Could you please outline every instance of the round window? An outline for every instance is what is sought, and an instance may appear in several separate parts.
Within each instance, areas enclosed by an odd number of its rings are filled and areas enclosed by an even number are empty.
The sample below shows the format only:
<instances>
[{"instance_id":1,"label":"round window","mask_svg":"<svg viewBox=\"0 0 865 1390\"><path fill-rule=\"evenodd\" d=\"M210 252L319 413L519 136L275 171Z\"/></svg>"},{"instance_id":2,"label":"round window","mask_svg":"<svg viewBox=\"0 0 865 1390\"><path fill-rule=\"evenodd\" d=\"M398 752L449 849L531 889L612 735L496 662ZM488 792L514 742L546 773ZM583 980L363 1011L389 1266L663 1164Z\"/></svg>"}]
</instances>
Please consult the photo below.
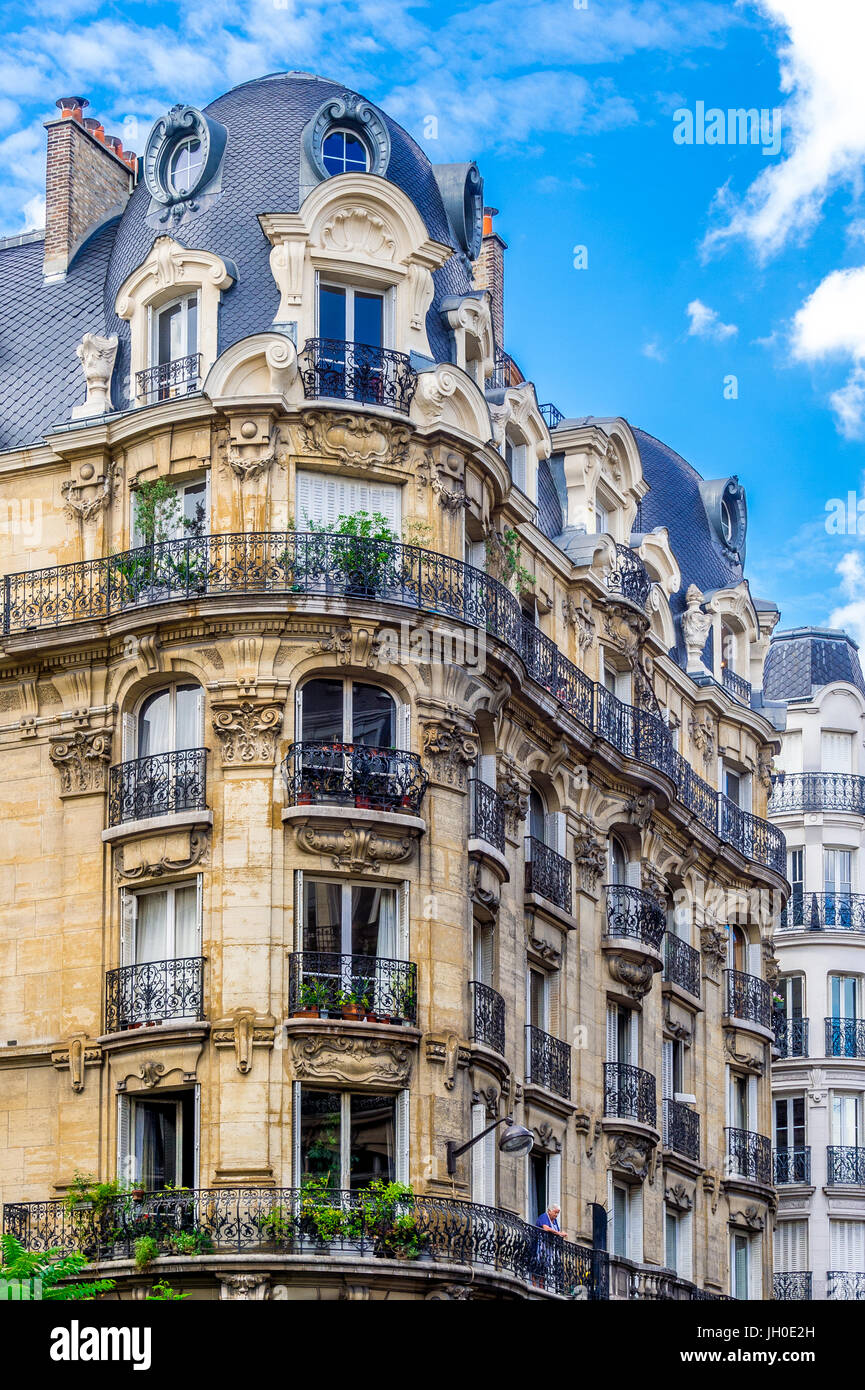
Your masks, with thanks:
<instances>
[{"instance_id":1,"label":"round window","mask_svg":"<svg viewBox=\"0 0 865 1390\"><path fill-rule=\"evenodd\" d=\"M172 194L177 197L186 197L193 191L201 175L204 163L204 151L201 140L197 137L188 137L179 142L170 157L168 180Z\"/></svg>"},{"instance_id":2,"label":"round window","mask_svg":"<svg viewBox=\"0 0 865 1390\"><path fill-rule=\"evenodd\" d=\"M728 503L722 499L720 507L721 525L724 541L728 544L732 544L733 534L733 520Z\"/></svg>"},{"instance_id":3,"label":"round window","mask_svg":"<svg viewBox=\"0 0 865 1390\"><path fill-rule=\"evenodd\" d=\"M367 171L369 166L369 154L365 144L358 135L351 131L343 129L330 130L325 136L322 145L322 161L327 172L331 177L346 172Z\"/></svg>"}]
</instances>

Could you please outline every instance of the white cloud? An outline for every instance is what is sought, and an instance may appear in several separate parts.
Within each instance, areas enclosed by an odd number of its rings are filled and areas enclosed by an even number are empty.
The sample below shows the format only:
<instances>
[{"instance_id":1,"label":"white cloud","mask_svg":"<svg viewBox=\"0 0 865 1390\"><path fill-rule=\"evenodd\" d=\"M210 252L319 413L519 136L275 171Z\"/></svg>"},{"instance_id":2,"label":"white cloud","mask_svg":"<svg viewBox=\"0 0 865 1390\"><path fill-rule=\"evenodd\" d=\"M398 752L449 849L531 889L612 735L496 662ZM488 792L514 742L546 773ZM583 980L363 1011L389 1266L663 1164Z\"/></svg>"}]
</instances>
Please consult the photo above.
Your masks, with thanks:
<instances>
[{"instance_id":1,"label":"white cloud","mask_svg":"<svg viewBox=\"0 0 865 1390\"><path fill-rule=\"evenodd\" d=\"M781 90L790 96L781 111L785 157L768 164L740 200L733 197L728 188L719 191L715 209L726 221L709 232L704 244L708 251L736 236L748 239L762 260L778 251L791 236L805 237L818 220L827 195L842 182L857 186L865 150L865 84L862 80L861 54L865 45L865 5L856 0L754 0L765 16L785 34L780 52Z\"/></svg>"},{"instance_id":2,"label":"white cloud","mask_svg":"<svg viewBox=\"0 0 865 1390\"><path fill-rule=\"evenodd\" d=\"M666 360L666 354L662 347L654 339L645 343L641 350L642 354L651 360L661 363Z\"/></svg>"},{"instance_id":3,"label":"white cloud","mask_svg":"<svg viewBox=\"0 0 865 1390\"><path fill-rule=\"evenodd\" d=\"M844 555L836 568L841 581L840 585L841 593L848 601L831 612L829 619L829 626L845 629L860 645L865 644L865 565L860 551L851 551Z\"/></svg>"},{"instance_id":4,"label":"white cloud","mask_svg":"<svg viewBox=\"0 0 865 1390\"><path fill-rule=\"evenodd\" d=\"M736 325L724 323L717 312L698 299L695 299L688 304L686 311L689 320L688 335L719 341L724 341L736 335L739 329Z\"/></svg>"},{"instance_id":5,"label":"white cloud","mask_svg":"<svg viewBox=\"0 0 865 1390\"><path fill-rule=\"evenodd\" d=\"M865 266L832 272L822 281L797 312L793 321L791 344L794 359L811 363L839 355L852 359L853 365L846 383L831 394L830 403L835 415L839 431L848 439L865 438Z\"/></svg>"},{"instance_id":6,"label":"white cloud","mask_svg":"<svg viewBox=\"0 0 865 1390\"><path fill-rule=\"evenodd\" d=\"M43 195L35 195L30 199L23 206L24 231L43 229L46 224L46 201Z\"/></svg>"}]
</instances>

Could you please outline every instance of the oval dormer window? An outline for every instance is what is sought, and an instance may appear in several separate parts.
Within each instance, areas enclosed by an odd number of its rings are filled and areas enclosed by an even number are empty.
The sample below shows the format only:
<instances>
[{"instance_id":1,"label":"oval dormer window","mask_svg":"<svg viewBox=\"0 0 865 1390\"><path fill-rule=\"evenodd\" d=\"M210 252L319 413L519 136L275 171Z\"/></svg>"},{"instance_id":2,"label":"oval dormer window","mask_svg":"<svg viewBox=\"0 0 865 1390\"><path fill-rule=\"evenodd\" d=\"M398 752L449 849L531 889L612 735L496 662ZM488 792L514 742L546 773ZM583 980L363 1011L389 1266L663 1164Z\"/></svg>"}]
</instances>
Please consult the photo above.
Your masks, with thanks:
<instances>
[{"instance_id":1,"label":"oval dormer window","mask_svg":"<svg viewBox=\"0 0 865 1390\"><path fill-rule=\"evenodd\" d=\"M196 137L190 137L179 142L172 152L169 164L168 181L171 192L178 198L188 197L198 184L205 159L202 141Z\"/></svg>"},{"instance_id":2,"label":"oval dormer window","mask_svg":"<svg viewBox=\"0 0 865 1390\"><path fill-rule=\"evenodd\" d=\"M348 172L367 172L369 165L369 153L365 144L355 132L345 129L334 129L326 133L322 143L322 161L328 174L334 176Z\"/></svg>"},{"instance_id":3,"label":"oval dormer window","mask_svg":"<svg viewBox=\"0 0 865 1390\"><path fill-rule=\"evenodd\" d=\"M732 518L729 507L726 501L722 499L720 509L721 528L724 541L729 545L732 543L734 527Z\"/></svg>"}]
</instances>

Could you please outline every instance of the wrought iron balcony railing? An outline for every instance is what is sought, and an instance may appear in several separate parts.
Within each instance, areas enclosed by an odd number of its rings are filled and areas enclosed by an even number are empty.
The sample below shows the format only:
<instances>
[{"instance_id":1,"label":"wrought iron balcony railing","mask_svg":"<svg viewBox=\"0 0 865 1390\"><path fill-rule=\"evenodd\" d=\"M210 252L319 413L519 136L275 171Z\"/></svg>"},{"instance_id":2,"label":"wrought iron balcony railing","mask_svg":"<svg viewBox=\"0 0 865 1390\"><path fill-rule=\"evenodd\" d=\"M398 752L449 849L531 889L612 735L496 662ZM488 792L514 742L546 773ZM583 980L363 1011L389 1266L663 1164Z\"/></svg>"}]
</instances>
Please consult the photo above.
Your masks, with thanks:
<instances>
[{"instance_id":1,"label":"wrought iron balcony railing","mask_svg":"<svg viewBox=\"0 0 865 1390\"><path fill-rule=\"evenodd\" d=\"M752 691L751 683L733 671L727 664L722 667L722 685L737 701L745 706L750 707Z\"/></svg>"},{"instance_id":2,"label":"wrought iron balcony railing","mask_svg":"<svg viewBox=\"0 0 865 1390\"><path fill-rule=\"evenodd\" d=\"M412 962L369 955L353 955L316 951L302 951L289 955L289 1015L326 1016L356 1021L417 1023L417 965Z\"/></svg>"},{"instance_id":3,"label":"wrought iron balcony railing","mask_svg":"<svg viewBox=\"0 0 865 1390\"><path fill-rule=\"evenodd\" d=\"M174 1020L201 1020L204 1016L203 978L204 957L185 957L124 966L106 972L105 1028L107 1033L122 1031L141 1024Z\"/></svg>"},{"instance_id":4,"label":"wrought iron balcony railing","mask_svg":"<svg viewBox=\"0 0 865 1390\"><path fill-rule=\"evenodd\" d=\"M682 805L705 827L741 854L783 877L787 869L784 835L775 826L737 809L701 778L672 745L668 728L654 712L624 704L560 653L554 642L524 617L518 599L497 579L457 559L411 546L322 533L281 532L204 536L172 541L90 561L4 575L1 633L8 635L90 620L104 621L112 615L166 602L218 595L272 594L291 600L311 595L384 601L452 619L476 628L506 645L523 660L529 677L555 698L578 721L625 756L654 768L668 778Z\"/></svg>"},{"instance_id":5,"label":"wrought iron balcony railing","mask_svg":"<svg viewBox=\"0 0 865 1390\"><path fill-rule=\"evenodd\" d=\"M729 1127L725 1130L727 1141L727 1154L731 1174L770 1186L772 1182L772 1166L771 1143L767 1137L744 1129Z\"/></svg>"},{"instance_id":6,"label":"wrought iron balcony railing","mask_svg":"<svg viewBox=\"0 0 865 1390\"><path fill-rule=\"evenodd\" d=\"M809 1023L808 1018L801 1018L788 1020L782 1011L773 1020L776 1044L780 1058L805 1057L809 1056L808 1045Z\"/></svg>"},{"instance_id":7,"label":"wrought iron balcony railing","mask_svg":"<svg viewBox=\"0 0 865 1390\"><path fill-rule=\"evenodd\" d=\"M850 1301L865 1301L865 1272L843 1271L827 1271L826 1277L827 1285L827 1300Z\"/></svg>"},{"instance_id":8,"label":"wrought iron balcony railing","mask_svg":"<svg viewBox=\"0 0 865 1390\"><path fill-rule=\"evenodd\" d=\"M655 951L659 950L666 927L664 910L651 894L638 888L619 884L609 884L605 886L606 902L606 919L605 936L609 938L626 937Z\"/></svg>"},{"instance_id":9,"label":"wrought iron balcony railing","mask_svg":"<svg viewBox=\"0 0 865 1390\"><path fill-rule=\"evenodd\" d=\"M811 1150L809 1145L776 1149L773 1156L773 1173L775 1186L796 1183L811 1184Z\"/></svg>"},{"instance_id":10,"label":"wrought iron balcony railing","mask_svg":"<svg viewBox=\"0 0 865 1390\"><path fill-rule=\"evenodd\" d=\"M832 1145L827 1147L827 1185L850 1185L865 1186L865 1147Z\"/></svg>"},{"instance_id":11,"label":"wrought iron balcony railing","mask_svg":"<svg viewBox=\"0 0 865 1390\"><path fill-rule=\"evenodd\" d=\"M812 1273L808 1271L797 1271L795 1272L774 1272L773 1277L773 1298L777 1301L808 1301L812 1299Z\"/></svg>"},{"instance_id":12,"label":"wrought iron balcony railing","mask_svg":"<svg viewBox=\"0 0 865 1390\"><path fill-rule=\"evenodd\" d=\"M127 1193L88 1211L72 1211L64 1199L4 1205L4 1228L30 1251L82 1251L91 1262L130 1259L139 1236L151 1236L160 1253L178 1255L178 1232L196 1232L209 1250L217 1253L272 1252L325 1256L333 1250L360 1259L406 1252L405 1229L401 1234L395 1223L400 1216L412 1218L411 1235L422 1258L477 1267L479 1273L503 1270L528 1284L565 1297L599 1299L608 1297L608 1256L539 1229L504 1210L448 1198L409 1195L390 1204L371 1201L366 1191L335 1191L313 1198L307 1189L267 1189L259 1187L195 1189L146 1193L139 1201Z\"/></svg>"},{"instance_id":13,"label":"wrought iron balcony railing","mask_svg":"<svg viewBox=\"0 0 865 1390\"><path fill-rule=\"evenodd\" d=\"M616 560L606 579L607 587L612 595L625 599L644 610L652 589L652 581L642 560L629 545L616 544Z\"/></svg>"},{"instance_id":14,"label":"wrought iron balcony railing","mask_svg":"<svg viewBox=\"0 0 865 1390\"><path fill-rule=\"evenodd\" d=\"M519 386L524 382L523 374L513 358L507 353L502 350L497 350L495 354L495 360L493 372L486 384L486 390L501 390Z\"/></svg>"},{"instance_id":15,"label":"wrought iron balcony railing","mask_svg":"<svg viewBox=\"0 0 865 1390\"><path fill-rule=\"evenodd\" d=\"M387 407L408 415L417 385L418 375L406 354L382 347L335 339L316 338L308 339L298 357L304 394L307 399L334 398Z\"/></svg>"},{"instance_id":16,"label":"wrought iron balcony railing","mask_svg":"<svg viewBox=\"0 0 865 1390\"><path fill-rule=\"evenodd\" d=\"M526 1025L526 1059L527 1081L561 1096L569 1101L571 1093L571 1055L569 1045L532 1025Z\"/></svg>"},{"instance_id":17,"label":"wrought iron balcony railing","mask_svg":"<svg viewBox=\"0 0 865 1390\"><path fill-rule=\"evenodd\" d=\"M726 979L726 1002L725 1011L728 1016L746 1022L751 1022L767 1029L772 1028L772 998L770 986L760 978L741 971L727 969L725 973Z\"/></svg>"},{"instance_id":18,"label":"wrought iron balcony railing","mask_svg":"<svg viewBox=\"0 0 865 1390\"><path fill-rule=\"evenodd\" d=\"M109 777L108 824L113 827L132 821L206 808L206 749L198 748L158 754L126 761L111 768Z\"/></svg>"},{"instance_id":19,"label":"wrought iron balcony railing","mask_svg":"<svg viewBox=\"0 0 865 1390\"><path fill-rule=\"evenodd\" d=\"M503 853L505 847L505 810L503 800L495 789L479 779L469 779L471 815L470 834L472 838L482 839Z\"/></svg>"},{"instance_id":20,"label":"wrought iron balcony railing","mask_svg":"<svg viewBox=\"0 0 865 1390\"><path fill-rule=\"evenodd\" d=\"M199 388L201 354L191 354L136 372L136 399L139 404L149 404L196 392Z\"/></svg>"},{"instance_id":21,"label":"wrought iron balcony railing","mask_svg":"<svg viewBox=\"0 0 865 1390\"><path fill-rule=\"evenodd\" d=\"M825 1045L826 1057L865 1058L865 1020L835 1017L825 1018Z\"/></svg>"},{"instance_id":22,"label":"wrought iron balcony railing","mask_svg":"<svg viewBox=\"0 0 865 1390\"><path fill-rule=\"evenodd\" d=\"M699 1000L701 994L701 953L673 933L668 931L664 943L664 980L677 985Z\"/></svg>"},{"instance_id":23,"label":"wrought iron balcony railing","mask_svg":"<svg viewBox=\"0 0 865 1390\"><path fill-rule=\"evenodd\" d=\"M565 417L563 413L552 403L544 403L539 406L539 411L547 426L551 432L556 429L561 422Z\"/></svg>"},{"instance_id":24,"label":"wrought iron balcony railing","mask_svg":"<svg viewBox=\"0 0 865 1390\"><path fill-rule=\"evenodd\" d=\"M647 1071L633 1065L621 1063L604 1063L605 1116L634 1120L655 1128L657 1121L657 1098L655 1077Z\"/></svg>"},{"instance_id":25,"label":"wrought iron balcony railing","mask_svg":"<svg viewBox=\"0 0 865 1390\"><path fill-rule=\"evenodd\" d=\"M292 743L282 766L288 805L335 804L382 811L418 814L428 783L428 778L417 755L403 750L380 748L358 744L322 742Z\"/></svg>"},{"instance_id":26,"label":"wrought iron balcony railing","mask_svg":"<svg viewBox=\"0 0 865 1390\"><path fill-rule=\"evenodd\" d=\"M769 807L770 815L788 811L844 811L865 815L865 776L843 773L819 772L787 774L773 776L773 788Z\"/></svg>"},{"instance_id":27,"label":"wrought iron balcony railing","mask_svg":"<svg viewBox=\"0 0 865 1390\"><path fill-rule=\"evenodd\" d=\"M780 930L811 930L818 931L827 929L865 932L865 894L841 892L835 893L804 893L794 887L788 902L781 912Z\"/></svg>"},{"instance_id":28,"label":"wrought iron balcony railing","mask_svg":"<svg viewBox=\"0 0 865 1390\"><path fill-rule=\"evenodd\" d=\"M664 1146L695 1161L699 1161L700 1153L700 1118L698 1113L686 1104L667 1097L663 1102L663 1140Z\"/></svg>"},{"instance_id":29,"label":"wrought iron balcony railing","mask_svg":"<svg viewBox=\"0 0 865 1390\"><path fill-rule=\"evenodd\" d=\"M525 890L548 900L564 911L570 913L572 908L571 864L567 859L535 837L527 836L526 841Z\"/></svg>"},{"instance_id":30,"label":"wrought iron balcony railing","mask_svg":"<svg viewBox=\"0 0 865 1390\"><path fill-rule=\"evenodd\" d=\"M489 1047L501 1055L505 1053L505 1000L491 987L479 981L470 981L470 988L472 995L472 1040Z\"/></svg>"}]
</instances>

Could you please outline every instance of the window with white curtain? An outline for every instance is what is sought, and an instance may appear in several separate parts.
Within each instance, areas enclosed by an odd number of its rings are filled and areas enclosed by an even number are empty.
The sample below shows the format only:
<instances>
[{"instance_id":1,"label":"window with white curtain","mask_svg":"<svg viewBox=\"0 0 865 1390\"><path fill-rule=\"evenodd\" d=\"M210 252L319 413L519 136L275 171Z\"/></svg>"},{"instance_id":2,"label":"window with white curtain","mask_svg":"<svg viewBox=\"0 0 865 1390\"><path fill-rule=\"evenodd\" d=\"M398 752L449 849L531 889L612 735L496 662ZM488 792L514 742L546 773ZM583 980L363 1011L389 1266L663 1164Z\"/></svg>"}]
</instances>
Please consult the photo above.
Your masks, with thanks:
<instances>
[{"instance_id":1,"label":"window with white curtain","mask_svg":"<svg viewBox=\"0 0 865 1390\"><path fill-rule=\"evenodd\" d=\"M313 1088L295 1082L293 1088L294 1124L294 1164L295 1186L301 1186L307 1177L325 1177L332 1188L358 1191L374 1180L408 1182L408 1091L378 1095Z\"/></svg>"},{"instance_id":2,"label":"window with white curtain","mask_svg":"<svg viewBox=\"0 0 865 1390\"><path fill-rule=\"evenodd\" d=\"M201 877L193 881L161 888L135 891L125 890L122 901L121 965L138 964L166 960L177 960L201 956Z\"/></svg>"},{"instance_id":3,"label":"window with white curtain","mask_svg":"<svg viewBox=\"0 0 865 1390\"><path fill-rule=\"evenodd\" d=\"M148 694L138 707L137 715L130 716L124 731L124 756L129 759L200 748L203 743L203 724L204 692L198 684L175 684Z\"/></svg>"},{"instance_id":4,"label":"window with white curtain","mask_svg":"<svg viewBox=\"0 0 865 1390\"><path fill-rule=\"evenodd\" d=\"M407 951L399 903L400 895L398 888L314 878L304 874L302 938L299 948L304 951L334 953L342 955L405 959Z\"/></svg>"}]
</instances>

